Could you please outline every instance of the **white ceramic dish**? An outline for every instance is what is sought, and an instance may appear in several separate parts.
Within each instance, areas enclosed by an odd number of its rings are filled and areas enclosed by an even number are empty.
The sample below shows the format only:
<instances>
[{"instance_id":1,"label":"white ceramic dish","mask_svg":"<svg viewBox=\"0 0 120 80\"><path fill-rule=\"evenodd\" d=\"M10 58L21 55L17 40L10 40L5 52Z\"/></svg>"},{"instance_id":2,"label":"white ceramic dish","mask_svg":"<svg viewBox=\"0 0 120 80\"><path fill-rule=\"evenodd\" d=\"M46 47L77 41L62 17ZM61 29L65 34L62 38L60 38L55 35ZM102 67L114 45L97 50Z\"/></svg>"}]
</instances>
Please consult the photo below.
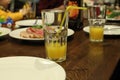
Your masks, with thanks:
<instances>
[{"instance_id":1,"label":"white ceramic dish","mask_svg":"<svg viewBox=\"0 0 120 80\"><path fill-rule=\"evenodd\" d=\"M106 20L111 21L120 21L120 19L110 18L106 18Z\"/></svg>"},{"instance_id":2,"label":"white ceramic dish","mask_svg":"<svg viewBox=\"0 0 120 80\"><path fill-rule=\"evenodd\" d=\"M120 35L120 26L114 25L105 25L104 30L104 35ZM83 32L84 31L88 33L89 33L89 26L87 26L83 28ZM113 28L114 28L114 29L113 30Z\"/></svg>"},{"instance_id":3,"label":"white ceramic dish","mask_svg":"<svg viewBox=\"0 0 120 80\"><path fill-rule=\"evenodd\" d=\"M23 40L44 40L44 38L26 38L20 37L20 32L23 31L24 31L28 28L20 28L22 29L17 29L9 33L10 37ZM68 29L68 36L70 36L74 34L74 31L72 29Z\"/></svg>"},{"instance_id":4,"label":"white ceramic dish","mask_svg":"<svg viewBox=\"0 0 120 80\"><path fill-rule=\"evenodd\" d=\"M46 59L34 57L20 56L19 57L17 56L13 57L8 57L0 58L0 80L65 80L66 76L65 70L59 65L56 63L52 61Z\"/></svg>"},{"instance_id":5,"label":"white ceramic dish","mask_svg":"<svg viewBox=\"0 0 120 80\"><path fill-rule=\"evenodd\" d=\"M0 37L1 37L6 35L12 31L10 29L1 27L0 30L0 34L1 32Z\"/></svg>"},{"instance_id":6,"label":"white ceramic dish","mask_svg":"<svg viewBox=\"0 0 120 80\"><path fill-rule=\"evenodd\" d=\"M29 26L27 27L33 26L36 21L36 19L33 19L29 20L23 20L17 21L14 23L18 26ZM43 24L42 23L42 20L40 19L38 19L36 24L39 25Z\"/></svg>"}]
</instances>

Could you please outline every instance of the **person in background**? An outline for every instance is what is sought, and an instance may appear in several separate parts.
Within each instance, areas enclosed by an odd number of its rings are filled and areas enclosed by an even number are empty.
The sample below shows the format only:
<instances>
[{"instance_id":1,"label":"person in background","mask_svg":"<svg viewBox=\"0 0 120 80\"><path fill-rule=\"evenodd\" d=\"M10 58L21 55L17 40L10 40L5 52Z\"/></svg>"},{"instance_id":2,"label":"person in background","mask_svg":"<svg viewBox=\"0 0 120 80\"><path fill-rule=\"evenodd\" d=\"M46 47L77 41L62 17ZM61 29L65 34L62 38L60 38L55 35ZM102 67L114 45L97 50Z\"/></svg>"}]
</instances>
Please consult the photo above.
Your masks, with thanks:
<instances>
[{"instance_id":1,"label":"person in background","mask_svg":"<svg viewBox=\"0 0 120 80\"><path fill-rule=\"evenodd\" d=\"M25 4L26 3L19 0L14 0L14 11L18 11L23 8L23 7Z\"/></svg>"},{"instance_id":2,"label":"person in background","mask_svg":"<svg viewBox=\"0 0 120 80\"><path fill-rule=\"evenodd\" d=\"M41 10L46 9L52 9L56 8L63 9L64 7L64 0L49 0L51 1L47 0L39 0L39 2L37 4L37 16L41 16Z\"/></svg>"},{"instance_id":3,"label":"person in background","mask_svg":"<svg viewBox=\"0 0 120 80\"><path fill-rule=\"evenodd\" d=\"M17 12L10 12L12 11L8 10L8 7L11 2L11 0L0 0L0 18L4 18L2 19L7 20L9 18L10 18L14 21L16 21L22 19L23 19L23 18L29 11L29 7L27 6L25 6Z\"/></svg>"},{"instance_id":4,"label":"person in background","mask_svg":"<svg viewBox=\"0 0 120 80\"><path fill-rule=\"evenodd\" d=\"M37 15L40 15L41 11L41 10L46 9L63 9L67 6L78 6L77 0L49 0L51 1L47 0L39 0L37 10ZM78 17L79 11L78 9L70 9L69 12L69 17L75 19Z\"/></svg>"}]
</instances>

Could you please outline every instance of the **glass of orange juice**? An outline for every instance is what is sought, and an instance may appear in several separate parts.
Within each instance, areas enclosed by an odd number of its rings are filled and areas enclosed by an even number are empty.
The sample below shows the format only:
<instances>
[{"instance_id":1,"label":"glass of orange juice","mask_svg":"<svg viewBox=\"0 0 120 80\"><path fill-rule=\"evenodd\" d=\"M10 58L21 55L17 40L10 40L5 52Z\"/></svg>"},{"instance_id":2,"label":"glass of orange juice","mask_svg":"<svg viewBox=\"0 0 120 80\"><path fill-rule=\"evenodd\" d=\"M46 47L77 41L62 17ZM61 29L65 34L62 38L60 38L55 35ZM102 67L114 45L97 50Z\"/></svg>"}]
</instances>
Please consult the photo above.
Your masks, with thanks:
<instances>
[{"instance_id":1,"label":"glass of orange juice","mask_svg":"<svg viewBox=\"0 0 120 80\"><path fill-rule=\"evenodd\" d=\"M90 25L89 29L89 33L90 41L93 42L103 42L104 36L104 30L105 20L106 22L105 18L106 16L105 15L106 11L105 13L106 9L105 5L92 5L94 6L89 6L88 9L88 15L89 27Z\"/></svg>"},{"instance_id":2,"label":"glass of orange juice","mask_svg":"<svg viewBox=\"0 0 120 80\"><path fill-rule=\"evenodd\" d=\"M61 62L66 60L67 44L67 38L68 22L68 17L66 17L68 16L64 17L64 13L66 16L67 14L68 13L64 11L66 10L47 9L43 10L42 11L42 18L44 30L45 45L46 53L46 57L51 60L58 62ZM63 16L65 19L63 23L62 21L63 21ZM61 24L62 23L62 26Z\"/></svg>"},{"instance_id":3,"label":"glass of orange juice","mask_svg":"<svg viewBox=\"0 0 120 80\"><path fill-rule=\"evenodd\" d=\"M90 26L90 35L89 33L90 37L90 41L97 42L102 42L103 40L104 33L104 29L103 26Z\"/></svg>"}]
</instances>

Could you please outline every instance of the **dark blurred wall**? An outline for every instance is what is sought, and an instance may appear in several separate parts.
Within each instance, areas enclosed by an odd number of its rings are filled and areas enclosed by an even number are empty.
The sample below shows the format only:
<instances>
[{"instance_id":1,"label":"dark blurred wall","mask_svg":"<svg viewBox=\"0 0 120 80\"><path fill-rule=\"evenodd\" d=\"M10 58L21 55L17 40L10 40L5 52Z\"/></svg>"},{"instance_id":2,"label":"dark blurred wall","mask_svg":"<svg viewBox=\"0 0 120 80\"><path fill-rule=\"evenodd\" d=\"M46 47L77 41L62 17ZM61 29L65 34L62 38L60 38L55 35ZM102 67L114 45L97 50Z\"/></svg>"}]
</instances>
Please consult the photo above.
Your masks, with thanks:
<instances>
[{"instance_id":1,"label":"dark blurred wall","mask_svg":"<svg viewBox=\"0 0 120 80\"><path fill-rule=\"evenodd\" d=\"M17 11L22 8L25 3L26 2L23 2L19 0L11 0L11 3L8 8L9 9L12 11Z\"/></svg>"},{"instance_id":2,"label":"dark blurred wall","mask_svg":"<svg viewBox=\"0 0 120 80\"><path fill-rule=\"evenodd\" d=\"M17 11L22 8L25 3L18 0L15 0L14 9L14 11Z\"/></svg>"}]
</instances>

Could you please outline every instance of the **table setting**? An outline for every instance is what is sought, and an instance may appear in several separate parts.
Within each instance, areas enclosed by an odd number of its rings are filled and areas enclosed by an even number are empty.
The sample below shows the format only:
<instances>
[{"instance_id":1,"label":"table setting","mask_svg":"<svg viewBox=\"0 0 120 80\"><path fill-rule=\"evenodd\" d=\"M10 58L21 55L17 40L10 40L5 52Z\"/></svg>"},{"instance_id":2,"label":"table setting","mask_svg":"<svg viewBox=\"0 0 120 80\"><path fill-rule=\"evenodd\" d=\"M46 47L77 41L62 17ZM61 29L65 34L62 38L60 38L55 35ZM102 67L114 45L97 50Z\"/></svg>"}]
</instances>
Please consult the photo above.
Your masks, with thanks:
<instances>
[{"instance_id":1,"label":"table setting","mask_svg":"<svg viewBox=\"0 0 120 80\"><path fill-rule=\"evenodd\" d=\"M59 10L47 9L42 11L42 19L30 19L20 20L15 22L15 28L12 30L8 28L0 28L0 37L4 36L8 37L0 42L0 75L1 75L0 79L3 80L41 80L93 80L108 80L110 79L117 64L120 59L120 50L119 52L120 44L120 37L119 37L115 39L111 38L107 39L103 37L99 40L98 38L89 38L91 37L85 34L91 34L90 29L92 26L96 26L102 28L103 31L102 36L111 36L120 35L120 26L116 25L107 25L103 22L102 24L93 24L90 19L88 24L87 24L88 22L83 23L88 26L83 26L83 29L75 31L74 30L69 28L68 23L68 16L64 16L68 14L65 10ZM78 8L74 7L74 9L88 10L87 8L81 7ZM28 35L26 36L21 36L21 32L23 32ZM42 38L41 36L35 37L36 33L41 34L42 34ZM72 36L74 37L70 40L67 39ZM31 42L33 41L38 41L37 43ZM54 17L50 17L51 15L55 15ZM39 26L39 30L35 28ZM91 21L92 24L90 24ZM42 42L39 41L44 41ZM44 43L42 44L39 43Z\"/></svg>"},{"instance_id":2,"label":"table setting","mask_svg":"<svg viewBox=\"0 0 120 80\"><path fill-rule=\"evenodd\" d=\"M65 80L66 78L66 73L64 69L64 68L53 60L47 59L49 58L32 57L30 55L26 56L21 56L16 55L12 56L8 56L1 58L0 59L1 69L1 73L0 73L2 76L0 79L5 80L9 79L14 80L18 79L19 80L23 79L36 80L40 79L47 80L49 79L54 80ZM8 33L2 32L1 35L9 35L7 36L10 41L16 42L15 41L15 39L21 40L32 41L46 41L46 40L43 34L43 27L42 20L40 19L26 19L28 20L23 20L17 21L15 22L15 26L13 30L7 29L9 28L3 28L3 32L6 29L11 30L9 31L5 31ZM66 33L66 40L64 41L67 41L67 37L74 35L75 31L66 27L67 32L68 30L68 34ZM65 60L61 60L62 58L59 59L60 55L65 51L60 51L59 56L55 57L56 60L58 57L58 62L61 62ZM35 37L37 32L39 35L40 31L41 30L42 30L42 34L41 32L42 37ZM29 35L28 37L22 36L21 35L23 31ZM59 47L62 50L63 46L64 47L62 43L62 47L60 47L59 46L59 42L55 49L59 50ZM59 21L61 20L62 21L63 16L59 16L60 20L58 19ZM15 53L20 53L22 53L17 51L20 51L16 49ZM65 33L62 33L62 35L65 34ZM21 43L17 43L18 45ZM51 54L53 53L49 53L49 55ZM60 23L62 23L61 22L57 22ZM6 41L7 39L7 38L5 39ZM4 51L3 51L3 52L7 53ZM53 75L54 77L54 78L52 77ZM39 26L39 31L38 29ZM33 37L30 36L32 35ZM14 52L12 52L13 53L14 55ZM7 77L4 76L6 75ZM7 49L6 51L8 51ZM61 14L61 11L60 12ZM52 20L52 17L51 18ZM1 29L2 31L2 28ZM52 31L52 28L51 29ZM29 31L31 32L28 32ZM65 53L66 55L66 52ZM46 55L47 57L47 54ZM65 59L66 61L66 58ZM31 63L32 62L34 63ZM22 66L19 66L20 65Z\"/></svg>"},{"instance_id":3,"label":"table setting","mask_svg":"<svg viewBox=\"0 0 120 80\"><path fill-rule=\"evenodd\" d=\"M43 28L42 24L42 20L40 19L26 19L28 20L24 20L16 21L15 24L15 28L17 28L9 33L10 37L22 40L38 40L36 41L40 40L44 40L43 33L42 27ZM20 34L22 31L26 31L29 27L38 27L36 26L40 27L39 26L41 27L41 31L39 31L41 34L40 33L41 37L35 37L37 38L32 37L34 38L30 37L21 37ZM73 35L75 31L69 28L68 29L68 37Z\"/></svg>"}]
</instances>

